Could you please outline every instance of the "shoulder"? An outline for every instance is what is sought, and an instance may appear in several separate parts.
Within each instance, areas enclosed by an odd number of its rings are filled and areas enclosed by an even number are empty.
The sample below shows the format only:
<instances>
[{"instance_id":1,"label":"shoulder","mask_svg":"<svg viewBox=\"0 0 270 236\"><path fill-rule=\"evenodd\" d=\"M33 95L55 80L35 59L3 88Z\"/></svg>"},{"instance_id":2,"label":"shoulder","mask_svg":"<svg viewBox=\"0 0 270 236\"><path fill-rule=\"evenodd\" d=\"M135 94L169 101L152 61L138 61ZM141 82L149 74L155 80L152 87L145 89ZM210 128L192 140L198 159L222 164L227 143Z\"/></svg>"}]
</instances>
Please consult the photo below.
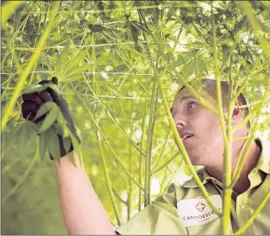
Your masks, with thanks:
<instances>
[{"instance_id":1,"label":"shoulder","mask_svg":"<svg viewBox=\"0 0 270 236\"><path fill-rule=\"evenodd\" d=\"M176 190L176 186L173 184L168 188L168 192L162 195L155 199L152 203L137 214L130 220L126 223L118 228L117 232L121 234L186 234L186 229L180 224L179 219L177 208Z\"/></svg>"}]
</instances>

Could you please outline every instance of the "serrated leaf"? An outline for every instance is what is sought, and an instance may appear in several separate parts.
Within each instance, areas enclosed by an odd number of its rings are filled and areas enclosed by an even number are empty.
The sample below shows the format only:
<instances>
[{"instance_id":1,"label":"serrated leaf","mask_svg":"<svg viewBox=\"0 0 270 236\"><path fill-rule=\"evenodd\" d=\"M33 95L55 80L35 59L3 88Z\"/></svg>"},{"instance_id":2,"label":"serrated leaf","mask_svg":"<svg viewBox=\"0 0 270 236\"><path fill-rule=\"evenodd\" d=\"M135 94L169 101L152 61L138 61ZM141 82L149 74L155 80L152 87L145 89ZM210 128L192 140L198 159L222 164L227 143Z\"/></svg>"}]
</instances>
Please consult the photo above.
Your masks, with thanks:
<instances>
[{"instance_id":1,"label":"serrated leaf","mask_svg":"<svg viewBox=\"0 0 270 236\"><path fill-rule=\"evenodd\" d=\"M63 79L67 79L71 77L76 76L80 73L85 71L90 68L89 67L88 65L82 65L84 66L77 67L72 70L69 71L69 73L63 75Z\"/></svg>"},{"instance_id":2,"label":"serrated leaf","mask_svg":"<svg viewBox=\"0 0 270 236\"><path fill-rule=\"evenodd\" d=\"M66 48L63 52L57 59L57 61L55 67L56 76L62 78L62 73L66 65L69 54L69 49Z\"/></svg>"},{"instance_id":3,"label":"serrated leaf","mask_svg":"<svg viewBox=\"0 0 270 236\"><path fill-rule=\"evenodd\" d=\"M65 71L64 75L66 74L70 74L70 71L74 69L72 68L77 68L78 65L82 62L86 55L86 51L84 52L80 52L78 56L70 60L69 61L66 66L67 70ZM88 65L87 66L88 68Z\"/></svg>"},{"instance_id":4,"label":"serrated leaf","mask_svg":"<svg viewBox=\"0 0 270 236\"><path fill-rule=\"evenodd\" d=\"M48 149L53 158L56 159L60 158L60 153L59 140L56 133L54 128L52 127L48 129L46 133L46 142L48 146Z\"/></svg>"},{"instance_id":5,"label":"serrated leaf","mask_svg":"<svg viewBox=\"0 0 270 236\"><path fill-rule=\"evenodd\" d=\"M23 90L22 94L29 94L37 92L40 92L46 90L47 88L51 88L52 89L56 92L59 93L59 89L58 89L57 85L48 83L47 84L39 85L40 84L32 86Z\"/></svg>"},{"instance_id":6,"label":"serrated leaf","mask_svg":"<svg viewBox=\"0 0 270 236\"><path fill-rule=\"evenodd\" d=\"M28 155L31 150L33 147L32 145L31 147L30 141L33 142L33 138L37 137L36 136L35 124L29 121L26 121L22 123L23 124L17 126L15 131L14 133L15 137L13 141L19 146L16 149L17 154L21 155L22 153Z\"/></svg>"},{"instance_id":7,"label":"serrated leaf","mask_svg":"<svg viewBox=\"0 0 270 236\"><path fill-rule=\"evenodd\" d=\"M25 94L29 94L42 91L45 89L41 88L44 86L41 85L36 85L32 86L29 88L24 89L22 93Z\"/></svg>"},{"instance_id":8,"label":"serrated leaf","mask_svg":"<svg viewBox=\"0 0 270 236\"><path fill-rule=\"evenodd\" d=\"M47 144L45 139L46 133L47 132L44 132L40 134L39 137L39 149L41 161L42 159L43 161L47 150Z\"/></svg>"},{"instance_id":9,"label":"serrated leaf","mask_svg":"<svg viewBox=\"0 0 270 236\"><path fill-rule=\"evenodd\" d=\"M38 133L40 133L44 132L52 126L57 119L58 118L58 114L59 114L57 105L54 102L54 105L46 116L44 120L42 122L41 126L38 131Z\"/></svg>"},{"instance_id":10,"label":"serrated leaf","mask_svg":"<svg viewBox=\"0 0 270 236\"><path fill-rule=\"evenodd\" d=\"M77 74L75 75L74 75L70 77L65 78L65 82L69 82L67 83L73 82L79 80L83 79L82 78L82 75L81 74Z\"/></svg>"}]
</instances>

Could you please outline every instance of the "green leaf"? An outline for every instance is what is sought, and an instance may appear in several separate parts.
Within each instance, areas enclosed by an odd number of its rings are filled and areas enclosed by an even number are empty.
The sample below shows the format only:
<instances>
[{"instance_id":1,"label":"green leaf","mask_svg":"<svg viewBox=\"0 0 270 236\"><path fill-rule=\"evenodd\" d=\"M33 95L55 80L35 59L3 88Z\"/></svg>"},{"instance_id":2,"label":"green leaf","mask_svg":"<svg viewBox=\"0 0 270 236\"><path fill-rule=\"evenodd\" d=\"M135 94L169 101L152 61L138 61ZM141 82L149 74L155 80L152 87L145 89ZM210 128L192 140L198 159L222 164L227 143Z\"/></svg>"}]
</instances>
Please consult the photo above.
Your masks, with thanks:
<instances>
[{"instance_id":1,"label":"green leaf","mask_svg":"<svg viewBox=\"0 0 270 236\"><path fill-rule=\"evenodd\" d=\"M74 68L78 68L77 67L84 59L86 55L86 51L84 52L80 52L78 56L72 59L68 62L66 66L67 70L63 73L64 75L69 74L70 74L70 73ZM89 65L87 65L87 68L89 68Z\"/></svg>"},{"instance_id":2,"label":"green leaf","mask_svg":"<svg viewBox=\"0 0 270 236\"><path fill-rule=\"evenodd\" d=\"M36 120L37 119L41 117L41 116L54 109L55 106L57 106L55 102L47 102L43 104L38 110L34 119Z\"/></svg>"},{"instance_id":3,"label":"green leaf","mask_svg":"<svg viewBox=\"0 0 270 236\"><path fill-rule=\"evenodd\" d=\"M29 94L37 92L40 92L46 90L47 88L51 88L52 89L56 92L59 93L59 90L57 86L58 85L52 84L47 83L47 84L40 85L38 84L39 85L34 85L30 87L23 90L22 94Z\"/></svg>"},{"instance_id":4,"label":"green leaf","mask_svg":"<svg viewBox=\"0 0 270 236\"><path fill-rule=\"evenodd\" d=\"M41 85L34 85L29 88L24 89L22 93L25 94L29 94L42 91L45 89L41 87L44 87Z\"/></svg>"},{"instance_id":5,"label":"green leaf","mask_svg":"<svg viewBox=\"0 0 270 236\"><path fill-rule=\"evenodd\" d=\"M69 137L70 133L71 133L66 123L66 121L61 112L59 112L58 121L58 127L57 125L58 131L56 132L64 138L67 137Z\"/></svg>"},{"instance_id":6,"label":"green leaf","mask_svg":"<svg viewBox=\"0 0 270 236\"><path fill-rule=\"evenodd\" d=\"M89 65L82 65L84 66L76 67L72 70L69 70L69 73L65 74L64 74L62 78L66 80L67 79L69 79L73 77L78 75L78 74L87 70L88 68L89 70Z\"/></svg>"},{"instance_id":7,"label":"green leaf","mask_svg":"<svg viewBox=\"0 0 270 236\"><path fill-rule=\"evenodd\" d=\"M62 73L64 69L67 62L67 61L69 54L69 49L66 48L63 52L57 59L57 61L55 67L56 77L62 78Z\"/></svg>"},{"instance_id":8,"label":"green leaf","mask_svg":"<svg viewBox=\"0 0 270 236\"><path fill-rule=\"evenodd\" d=\"M47 143L45 138L46 136L46 132L44 132L40 134L39 137L39 149L41 161L42 159L43 161L47 150Z\"/></svg>"},{"instance_id":9,"label":"green leaf","mask_svg":"<svg viewBox=\"0 0 270 236\"><path fill-rule=\"evenodd\" d=\"M44 120L42 122L41 126L38 131L38 133L41 133L45 131L51 127L57 119L58 118L58 114L59 114L57 105L54 103L52 104L54 104L51 108L49 112L46 116Z\"/></svg>"},{"instance_id":10,"label":"green leaf","mask_svg":"<svg viewBox=\"0 0 270 236\"><path fill-rule=\"evenodd\" d=\"M61 158L60 157L60 153L59 140L57 136L57 133L55 132L55 128L51 127L51 128L47 130L46 135L46 142L48 146L48 149L50 153L53 157L55 159Z\"/></svg>"}]
</instances>

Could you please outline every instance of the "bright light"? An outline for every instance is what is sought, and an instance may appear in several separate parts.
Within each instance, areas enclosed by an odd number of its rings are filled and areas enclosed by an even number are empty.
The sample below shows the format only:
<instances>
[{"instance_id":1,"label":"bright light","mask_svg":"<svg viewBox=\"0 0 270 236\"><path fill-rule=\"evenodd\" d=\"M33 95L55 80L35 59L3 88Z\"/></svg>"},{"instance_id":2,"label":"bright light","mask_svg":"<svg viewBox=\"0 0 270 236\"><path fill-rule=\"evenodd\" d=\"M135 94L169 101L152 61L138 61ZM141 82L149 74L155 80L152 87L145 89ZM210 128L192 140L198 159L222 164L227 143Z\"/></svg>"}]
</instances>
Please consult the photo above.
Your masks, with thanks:
<instances>
[{"instance_id":1,"label":"bright light","mask_svg":"<svg viewBox=\"0 0 270 236\"><path fill-rule=\"evenodd\" d=\"M160 180L155 178L152 178L151 183L151 194L157 195L160 191Z\"/></svg>"}]
</instances>

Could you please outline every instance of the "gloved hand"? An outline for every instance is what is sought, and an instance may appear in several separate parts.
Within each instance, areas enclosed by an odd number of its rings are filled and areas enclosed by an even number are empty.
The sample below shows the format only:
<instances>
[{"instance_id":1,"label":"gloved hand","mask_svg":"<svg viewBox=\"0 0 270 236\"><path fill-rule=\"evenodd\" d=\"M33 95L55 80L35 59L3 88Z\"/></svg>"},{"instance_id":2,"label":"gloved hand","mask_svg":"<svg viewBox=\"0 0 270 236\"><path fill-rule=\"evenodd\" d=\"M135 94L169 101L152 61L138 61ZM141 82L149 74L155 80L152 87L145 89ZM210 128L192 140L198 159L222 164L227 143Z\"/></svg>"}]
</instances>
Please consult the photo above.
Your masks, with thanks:
<instances>
[{"instance_id":1,"label":"gloved hand","mask_svg":"<svg viewBox=\"0 0 270 236\"><path fill-rule=\"evenodd\" d=\"M39 82L39 85L24 91L22 97L23 101L21 109L22 109L22 114L24 119L34 122L39 128L38 131L39 136L42 143L40 149L49 149L50 159L56 159L65 155L73 150L72 140L71 136L76 139L79 144L80 140L77 133L71 116L68 107L67 103L57 90L58 81L56 77L53 77L51 81L49 80L43 80ZM48 108L48 104L55 107L53 103L57 105L62 114L64 124L60 122L60 114L54 111L54 114L50 115L50 112ZM65 124L70 132L64 132ZM54 142L51 140L57 135ZM56 147L51 147L56 144ZM52 150L59 150L57 152Z\"/></svg>"}]
</instances>

